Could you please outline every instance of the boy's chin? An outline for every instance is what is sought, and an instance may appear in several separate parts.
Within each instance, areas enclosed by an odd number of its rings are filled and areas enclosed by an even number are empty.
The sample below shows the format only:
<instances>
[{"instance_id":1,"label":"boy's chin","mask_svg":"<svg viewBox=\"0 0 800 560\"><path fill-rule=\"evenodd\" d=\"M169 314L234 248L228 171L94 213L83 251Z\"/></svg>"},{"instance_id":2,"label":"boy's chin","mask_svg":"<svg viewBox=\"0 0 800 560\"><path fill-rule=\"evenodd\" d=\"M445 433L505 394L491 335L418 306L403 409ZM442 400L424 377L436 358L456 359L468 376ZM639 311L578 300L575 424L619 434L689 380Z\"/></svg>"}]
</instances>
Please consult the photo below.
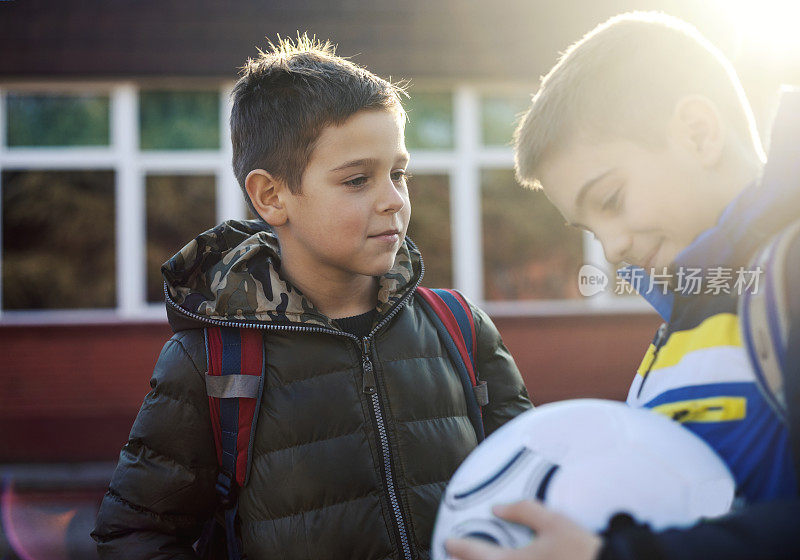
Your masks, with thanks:
<instances>
[{"instance_id":1,"label":"boy's chin","mask_svg":"<svg viewBox=\"0 0 800 560\"><path fill-rule=\"evenodd\" d=\"M385 275L390 272L393 266L394 262L393 262L387 266L381 266L375 268L373 273L368 275L375 277L380 277Z\"/></svg>"},{"instance_id":2,"label":"boy's chin","mask_svg":"<svg viewBox=\"0 0 800 560\"><path fill-rule=\"evenodd\" d=\"M365 263L360 266L350 267L349 272L354 275L366 277L381 277L388 273L394 265L394 258L390 262L386 261L378 262L374 262L367 264Z\"/></svg>"}]
</instances>

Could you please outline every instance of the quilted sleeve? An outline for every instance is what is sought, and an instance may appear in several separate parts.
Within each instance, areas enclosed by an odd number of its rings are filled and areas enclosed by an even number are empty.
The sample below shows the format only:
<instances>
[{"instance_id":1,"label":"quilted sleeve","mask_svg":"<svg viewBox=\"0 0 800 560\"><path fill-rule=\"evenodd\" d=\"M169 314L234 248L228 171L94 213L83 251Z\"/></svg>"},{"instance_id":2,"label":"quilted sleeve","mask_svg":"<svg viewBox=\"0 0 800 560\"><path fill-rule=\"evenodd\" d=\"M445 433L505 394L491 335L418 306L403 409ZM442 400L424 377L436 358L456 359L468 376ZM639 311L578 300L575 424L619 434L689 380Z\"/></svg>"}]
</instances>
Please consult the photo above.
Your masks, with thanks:
<instances>
[{"instance_id":1,"label":"quilted sleeve","mask_svg":"<svg viewBox=\"0 0 800 560\"><path fill-rule=\"evenodd\" d=\"M150 382L151 390L144 400L100 508L93 534L100 557L117 560L138 559L195 558L191 544L198 538L203 522L212 515L216 502L214 487L217 465L204 384L205 354L202 331L194 330L175 334L163 347Z\"/></svg>"},{"instance_id":2,"label":"quilted sleeve","mask_svg":"<svg viewBox=\"0 0 800 560\"><path fill-rule=\"evenodd\" d=\"M637 560L643 558L657 558L663 560L704 560L710 558L724 558L728 560L746 560L755 558L788 559L800 558L800 535L797 530L797 520L800 516L800 499L777 501L750 506L719 518L701 522L690 528L669 529L662 532L653 532L647 527L641 525L608 533L598 560Z\"/></svg>"},{"instance_id":3,"label":"quilted sleeve","mask_svg":"<svg viewBox=\"0 0 800 560\"><path fill-rule=\"evenodd\" d=\"M475 306L471 306L473 313L477 338L477 363L479 379L487 382L489 401L483 410L484 425L487 436L509 420L532 407L525 385L518 369L511 355L505 346L496 327L487 314Z\"/></svg>"}]
</instances>

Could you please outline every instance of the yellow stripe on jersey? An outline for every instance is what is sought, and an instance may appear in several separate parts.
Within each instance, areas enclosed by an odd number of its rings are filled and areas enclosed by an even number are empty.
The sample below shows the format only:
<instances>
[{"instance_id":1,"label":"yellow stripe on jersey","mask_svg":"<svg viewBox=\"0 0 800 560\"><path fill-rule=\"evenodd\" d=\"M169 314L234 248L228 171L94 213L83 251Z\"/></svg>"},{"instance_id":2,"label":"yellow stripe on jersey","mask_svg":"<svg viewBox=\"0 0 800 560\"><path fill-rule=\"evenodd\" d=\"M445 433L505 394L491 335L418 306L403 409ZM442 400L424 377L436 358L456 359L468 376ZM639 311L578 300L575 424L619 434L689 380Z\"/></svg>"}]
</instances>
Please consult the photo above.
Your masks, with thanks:
<instances>
[{"instance_id":1,"label":"yellow stripe on jersey","mask_svg":"<svg viewBox=\"0 0 800 560\"><path fill-rule=\"evenodd\" d=\"M716 422L738 420L743 419L746 415L746 397L711 397L706 398L673 402L655 406L652 410L679 422Z\"/></svg>"},{"instance_id":2,"label":"yellow stripe on jersey","mask_svg":"<svg viewBox=\"0 0 800 560\"><path fill-rule=\"evenodd\" d=\"M652 364L655 357L655 345L651 343L637 370L637 374L643 377L649 369Z\"/></svg>"},{"instance_id":3,"label":"yellow stripe on jersey","mask_svg":"<svg viewBox=\"0 0 800 560\"><path fill-rule=\"evenodd\" d=\"M695 328L673 333L657 354L651 371L670 367L679 363L683 357L692 352L713 347L728 346L741 347L742 345L737 315L730 313L721 313L708 318Z\"/></svg>"}]
</instances>

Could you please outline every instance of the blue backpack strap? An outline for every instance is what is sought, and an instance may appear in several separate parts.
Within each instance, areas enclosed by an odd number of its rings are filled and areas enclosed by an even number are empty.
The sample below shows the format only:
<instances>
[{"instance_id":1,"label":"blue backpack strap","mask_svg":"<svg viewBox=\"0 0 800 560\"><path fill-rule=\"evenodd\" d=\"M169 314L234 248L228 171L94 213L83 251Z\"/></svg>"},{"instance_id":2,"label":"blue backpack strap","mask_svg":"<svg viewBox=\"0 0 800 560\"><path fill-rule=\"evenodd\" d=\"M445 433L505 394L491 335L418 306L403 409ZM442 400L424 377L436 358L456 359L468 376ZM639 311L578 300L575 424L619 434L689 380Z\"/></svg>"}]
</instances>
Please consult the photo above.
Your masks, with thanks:
<instances>
[{"instance_id":1,"label":"blue backpack strap","mask_svg":"<svg viewBox=\"0 0 800 560\"><path fill-rule=\"evenodd\" d=\"M477 337L471 310L462 295L454 290L438 289L434 290L418 286L417 292L421 297L424 308L432 319L458 373L466 399L468 415L480 443L485 437L481 406L488 404L488 392L486 383L479 380L476 363L477 345Z\"/></svg>"},{"instance_id":2,"label":"blue backpack strap","mask_svg":"<svg viewBox=\"0 0 800 560\"><path fill-rule=\"evenodd\" d=\"M263 388L266 365L263 338L258 330L223 327L207 327L205 331L208 370L206 374L206 389L219 466L216 488L223 510L228 560L240 560L242 556L241 546L236 531L238 489L246 484L252 460L252 449L256 423ZM201 538L200 544L207 546L215 524L213 519Z\"/></svg>"},{"instance_id":3,"label":"blue backpack strap","mask_svg":"<svg viewBox=\"0 0 800 560\"><path fill-rule=\"evenodd\" d=\"M796 355L790 359L789 355L800 342L797 330L800 317L792 317L790 299L800 291L800 286L795 284L797 274L788 261L797 248L800 231L800 222L796 222L771 239L756 255L751 262L750 271L757 271L760 282L751 286L739 297L739 316L741 336L755 373L757 383L767 401L784 421L788 420L787 403L785 385L790 378L787 374L789 368L795 366ZM796 328L794 335L790 332L792 327Z\"/></svg>"},{"instance_id":4,"label":"blue backpack strap","mask_svg":"<svg viewBox=\"0 0 800 560\"><path fill-rule=\"evenodd\" d=\"M750 270L760 269L761 282L748 290L739 298L739 315L742 340L750 358L758 385L767 401L789 428L797 474L800 479L800 220L783 230L764 245L751 261Z\"/></svg>"},{"instance_id":5,"label":"blue backpack strap","mask_svg":"<svg viewBox=\"0 0 800 560\"><path fill-rule=\"evenodd\" d=\"M475 355L477 351L477 342L474 325L474 320L466 302L460 294L454 290L444 289L433 289L432 291L445 303L455 319L461 332L461 337L465 342L469 360L473 366L475 373L477 373L475 366Z\"/></svg>"},{"instance_id":6,"label":"blue backpack strap","mask_svg":"<svg viewBox=\"0 0 800 560\"><path fill-rule=\"evenodd\" d=\"M796 235L789 250L785 264L787 273L787 285L790 291L787 295L787 303L789 311L789 323L786 359L787 366L784 372L784 387L791 443L793 449L796 478L800 482L800 235Z\"/></svg>"}]
</instances>

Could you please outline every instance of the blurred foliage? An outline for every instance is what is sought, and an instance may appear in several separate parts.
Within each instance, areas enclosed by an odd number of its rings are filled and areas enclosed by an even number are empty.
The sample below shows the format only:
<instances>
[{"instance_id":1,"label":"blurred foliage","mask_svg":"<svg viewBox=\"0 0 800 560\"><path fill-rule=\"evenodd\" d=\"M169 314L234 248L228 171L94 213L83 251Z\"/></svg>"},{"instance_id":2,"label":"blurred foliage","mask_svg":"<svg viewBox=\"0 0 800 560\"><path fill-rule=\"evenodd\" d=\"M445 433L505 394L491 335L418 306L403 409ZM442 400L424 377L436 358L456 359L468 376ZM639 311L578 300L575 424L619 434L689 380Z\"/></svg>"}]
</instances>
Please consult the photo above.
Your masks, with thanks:
<instances>
[{"instance_id":1,"label":"blurred foliage","mask_svg":"<svg viewBox=\"0 0 800 560\"><path fill-rule=\"evenodd\" d=\"M171 150L220 149L220 124L219 109L220 97L218 91L142 91L140 95L140 147L144 150Z\"/></svg>"},{"instance_id":2,"label":"blurred foliage","mask_svg":"<svg viewBox=\"0 0 800 560\"><path fill-rule=\"evenodd\" d=\"M216 222L215 177L204 175L148 175L146 179L146 217L147 257L147 302L162 302L164 298L160 268L164 263L200 233L214 226Z\"/></svg>"},{"instance_id":3,"label":"blurred foliage","mask_svg":"<svg viewBox=\"0 0 800 560\"><path fill-rule=\"evenodd\" d=\"M414 175L409 181L409 192L411 201L412 213L408 234L417 245L423 256L425 267L425 274L422 284L429 287L452 287L452 269L449 179L448 175Z\"/></svg>"},{"instance_id":4,"label":"blurred foliage","mask_svg":"<svg viewBox=\"0 0 800 560\"><path fill-rule=\"evenodd\" d=\"M114 171L4 171L2 175L2 274L3 308L7 310L38 309L107 308L116 306L116 297Z\"/></svg>"},{"instance_id":5,"label":"blurred foliage","mask_svg":"<svg viewBox=\"0 0 800 560\"><path fill-rule=\"evenodd\" d=\"M509 96L484 96L481 101L481 128L483 144L489 146L506 146L510 145L518 116L530 106L530 95L520 93L519 95Z\"/></svg>"},{"instance_id":6,"label":"blurred foliage","mask_svg":"<svg viewBox=\"0 0 800 560\"><path fill-rule=\"evenodd\" d=\"M408 149L451 149L454 144L453 115L452 96L451 92L433 93L423 93L412 92L411 99L406 99L403 104L407 112L409 121L406 126L405 136Z\"/></svg>"},{"instance_id":7,"label":"blurred foliage","mask_svg":"<svg viewBox=\"0 0 800 560\"><path fill-rule=\"evenodd\" d=\"M514 178L513 170L483 170L482 175L482 203L485 300L512 300L578 298L577 276L582 260L581 234L579 230L566 227L562 217L541 192L535 192L521 187Z\"/></svg>"},{"instance_id":8,"label":"blurred foliage","mask_svg":"<svg viewBox=\"0 0 800 560\"><path fill-rule=\"evenodd\" d=\"M7 95L7 146L14 147L88 146L109 146L109 112L110 102L108 96L88 95L26 94L12 94Z\"/></svg>"}]
</instances>

